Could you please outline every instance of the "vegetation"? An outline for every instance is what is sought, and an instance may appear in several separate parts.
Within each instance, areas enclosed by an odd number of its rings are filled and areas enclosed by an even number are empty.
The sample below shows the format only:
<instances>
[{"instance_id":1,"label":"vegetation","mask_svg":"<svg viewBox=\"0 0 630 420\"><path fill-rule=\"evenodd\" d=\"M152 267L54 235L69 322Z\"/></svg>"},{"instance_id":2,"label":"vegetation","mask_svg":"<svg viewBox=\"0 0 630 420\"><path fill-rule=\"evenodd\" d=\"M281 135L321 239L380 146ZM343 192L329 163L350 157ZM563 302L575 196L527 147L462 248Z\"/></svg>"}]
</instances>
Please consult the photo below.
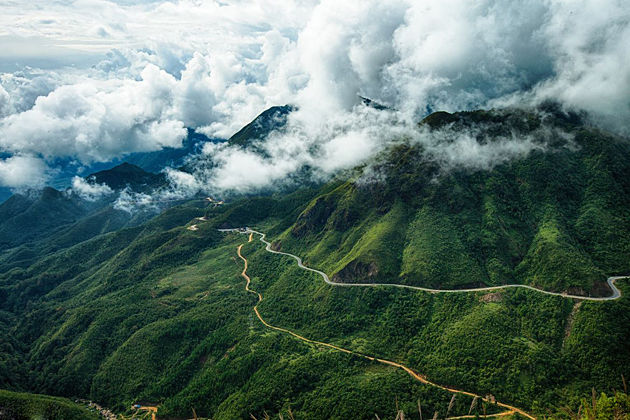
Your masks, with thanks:
<instances>
[{"instance_id":1,"label":"vegetation","mask_svg":"<svg viewBox=\"0 0 630 420\"><path fill-rule=\"evenodd\" d=\"M626 392L614 392L612 396L607 396L606 393L597 394L593 387L591 399L583 398L581 404L576 412L567 407L562 410L564 416L570 419L580 420L613 419L626 419L630 418L630 398Z\"/></svg>"},{"instance_id":2,"label":"vegetation","mask_svg":"<svg viewBox=\"0 0 630 420\"><path fill-rule=\"evenodd\" d=\"M53 397L42 395L11 392L0 389L0 419L25 420L37 419L60 420L78 420L99 419L98 414L81 405L64 398Z\"/></svg>"},{"instance_id":3,"label":"vegetation","mask_svg":"<svg viewBox=\"0 0 630 420\"><path fill-rule=\"evenodd\" d=\"M552 290L598 295L606 294L605 276L630 273L630 146L625 140L585 127L572 117L555 116L550 120L573 140L548 141L548 150L483 171L442 170L418 144L402 142L347 179L338 179L322 186L262 197L246 197L224 206L206 207L199 200L176 206L151 219L133 216L111 229L104 228L115 217L105 208L7 250L0 258L0 388L90 399L119 411L138 401L158 403L160 416L179 418L193 414L219 419L276 416L303 418L395 418L399 411L417 417L419 400L424 418L499 412L500 408L419 383L402 370L300 341L282 332L267 329L252 313L257 297L245 291L235 247L247 241L245 235L218 233L217 228L251 226L268 233L275 246L305 257L305 262L345 282L370 281L407 283L446 288L521 282ZM409 365L435 382L505 401L535 414L557 418L611 418L627 414L627 396L621 392L621 377L630 378L630 288L627 281L617 282L624 295L616 301L582 303L517 288L490 293L434 294L387 288L345 288L326 285L318 275L299 269L293 259L268 253L257 240L243 246L253 287L264 296L258 310L268 322L307 337ZM541 122L529 114L502 115L481 112L435 116L431 127L483 124L486 132L499 136L508 126L524 134L536 129ZM196 232L186 229L194 217L206 216ZM381 174L385 182L365 180L367 172ZM592 387L600 392L592 403ZM12 211L5 202L0 211Z\"/></svg>"},{"instance_id":4,"label":"vegetation","mask_svg":"<svg viewBox=\"0 0 630 420\"><path fill-rule=\"evenodd\" d=\"M361 175L317 196L308 204L293 226L278 234L277 242L305 257L314 266L322 268L339 281L354 282L393 282L445 288L524 283L550 290L600 296L610 293L605 281L608 275L630 273L630 167L625 160L630 154L629 142L558 117L555 126L561 132L548 139L540 130L541 121L528 114L505 115L500 119L494 114L477 112L450 115L450 124L472 125L482 124L481 142L497 142L507 129L504 121L517 120L507 126L523 136L542 136L539 140L548 150L544 152L534 151L524 158L511 160L490 170L445 169L433 162L421 145L402 142L372 163L368 173L380 181L368 182ZM523 119L528 122L522 129L516 124Z\"/></svg>"}]
</instances>

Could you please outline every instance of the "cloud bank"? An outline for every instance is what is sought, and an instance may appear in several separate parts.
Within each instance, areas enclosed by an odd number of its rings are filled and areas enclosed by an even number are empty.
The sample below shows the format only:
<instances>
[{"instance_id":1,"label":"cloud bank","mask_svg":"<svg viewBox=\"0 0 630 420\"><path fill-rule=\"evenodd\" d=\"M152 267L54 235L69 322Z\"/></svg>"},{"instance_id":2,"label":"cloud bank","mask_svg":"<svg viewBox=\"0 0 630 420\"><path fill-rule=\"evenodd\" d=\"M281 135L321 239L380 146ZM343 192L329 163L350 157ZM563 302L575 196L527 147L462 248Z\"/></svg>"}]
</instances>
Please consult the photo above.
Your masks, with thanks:
<instances>
[{"instance_id":1,"label":"cloud bank","mask_svg":"<svg viewBox=\"0 0 630 420\"><path fill-rule=\"evenodd\" d=\"M243 150L215 147L205 151L220 164L211 172L190 180L173 174L174 184L210 184L213 189L250 190L277 182L306 166L321 177L357 164L381 149L388 136L397 136L433 110L453 111L510 105L533 105L552 98L567 107L587 110L594 121L620 133L629 133L630 109L630 7L624 0L529 0L525 2L445 0L441 2L401 0L296 1L200 2L189 1L113 2L101 0L51 4L42 0L21 4L8 3L0 17L0 44L12 45L18 39L37 39L32 49L19 54L3 49L2 61L23 63L20 69L0 75L0 152L29 159L38 167L30 184L41 178L41 162L69 156L82 162L105 161L133 152L180 146L188 126L212 136L228 137L270 105L297 104L285 132L270 137L265 158ZM358 95L369 97L396 110L378 116L364 109ZM41 55L36 62L38 48L47 48L49 61L42 72Z\"/></svg>"}]
</instances>

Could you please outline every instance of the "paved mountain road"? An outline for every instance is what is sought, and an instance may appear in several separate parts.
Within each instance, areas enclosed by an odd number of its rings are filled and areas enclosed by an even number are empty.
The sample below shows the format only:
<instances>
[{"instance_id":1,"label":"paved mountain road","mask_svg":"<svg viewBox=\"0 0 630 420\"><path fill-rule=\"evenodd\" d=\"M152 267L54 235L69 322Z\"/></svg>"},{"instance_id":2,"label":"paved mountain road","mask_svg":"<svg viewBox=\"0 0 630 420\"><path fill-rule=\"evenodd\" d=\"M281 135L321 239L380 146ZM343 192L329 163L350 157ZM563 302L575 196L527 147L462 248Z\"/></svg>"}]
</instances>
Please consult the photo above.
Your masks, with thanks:
<instances>
[{"instance_id":1,"label":"paved mountain road","mask_svg":"<svg viewBox=\"0 0 630 420\"><path fill-rule=\"evenodd\" d=\"M615 282L620 279L628 278L628 276L616 276L607 278L607 282L612 291L612 295L605 297L593 297L576 295L547 291L527 285L519 284L509 284L505 285L463 289L436 289L392 283L344 283L331 281L327 274L319 270L314 269L304 265L301 258L293 254L279 251L271 250L271 243L265 239L266 234L247 228L243 229L218 229L223 232L235 232L260 235L260 241L266 244L266 250L271 253L289 256L296 260L299 267L303 269L319 274L327 284L343 287L392 287L416 290L434 293L463 293L485 291L490 291L509 288L523 288L550 295L582 300L595 301L603 301L614 300L620 298L621 294L620 290L616 287Z\"/></svg>"}]
</instances>

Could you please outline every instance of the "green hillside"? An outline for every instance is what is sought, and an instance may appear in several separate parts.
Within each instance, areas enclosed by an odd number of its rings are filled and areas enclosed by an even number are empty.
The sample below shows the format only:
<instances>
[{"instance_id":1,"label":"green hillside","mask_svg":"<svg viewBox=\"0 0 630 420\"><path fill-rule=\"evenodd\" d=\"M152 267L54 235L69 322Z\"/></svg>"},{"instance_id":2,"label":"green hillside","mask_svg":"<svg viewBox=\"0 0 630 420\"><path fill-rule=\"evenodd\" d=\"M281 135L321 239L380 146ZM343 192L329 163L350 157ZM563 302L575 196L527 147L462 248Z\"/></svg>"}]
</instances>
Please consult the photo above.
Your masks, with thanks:
<instances>
[{"instance_id":1,"label":"green hillside","mask_svg":"<svg viewBox=\"0 0 630 420\"><path fill-rule=\"evenodd\" d=\"M561 128L567 139L553 138L555 145L546 140L546 151L534 151L524 158L511 160L488 171L455 169L443 171L421 144L403 143L392 148L373 165L385 181L365 184L360 174L310 202L292 227L278 235L280 246L296 250L315 266L323 268L336 280L344 282L388 282L443 288L450 288L517 283L529 284L553 291L571 291L578 294L605 295L610 292L604 282L608 275L630 273L630 172L630 144L626 140L558 118L555 128ZM487 136L479 140L487 142L497 141L492 132L500 138L511 115L499 119L491 113L478 112L453 115L460 124L481 124ZM525 113L533 127L515 128L521 136L539 135L541 121Z\"/></svg>"},{"instance_id":2,"label":"green hillside","mask_svg":"<svg viewBox=\"0 0 630 420\"><path fill-rule=\"evenodd\" d=\"M263 325L252 310L258 298L246 291L237 246L242 244L252 288L264 296L258 310L267 322L308 338L410 366L434 382L500 400L534 414L568 418L563 409L577 410L593 392L615 395L630 376L630 282L618 280L623 297L610 302L578 301L522 289L450 294L438 294L383 287L337 287L325 284L319 275L299 269L292 258L268 253L260 241L247 242L247 235L218 232L218 228L250 226L267 233L275 248L303 256L307 265L324 270L336 281L397 283L453 288L520 283L555 291L607 296L606 276L630 273L630 142L588 127L571 116L546 115L544 124L567 135L540 138L546 147L489 169L443 169L423 143L403 140L366 165L321 186L260 197L243 197L216 208L195 200L169 209L151 219L84 236L77 224L61 234L35 240L25 249L13 248L0 257L0 388L89 399L123 413L136 401L153 401L164 418L191 418L193 408L199 416L221 419L279 416L303 419L394 418L398 409L417 417L419 401L424 418L497 413L501 408L472 398L418 382L401 369L303 341ZM480 142L496 142L507 131L537 137L543 122L539 114L509 111L433 115L420 130L480 128ZM624 397L601 397L602 414L626 403ZM93 233L111 218L93 219ZM380 173L379 181L366 182L366 173Z\"/></svg>"},{"instance_id":3,"label":"green hillside","mask_svg":"<svg viewBox=\"0 0 630 420\"><path fill-rule=\"evenodd\" d=\"M0 249L8 249L29 242L38 240L55 233L60 227L73 223L88 213L89 209L87 205L79 200L68 197L61 192L48 187L39 193L34 193L30 195L14 195L0 206Z\"/></svg>"},{"instance_id":4,"label":"green hillside","mask_svg":"<svg viewBox=\"0 0 630 420\"><path fill-rule=\"evenodd\" d=\"M82 420L93 419L95 420L101 417L94 411L91 411L85 406L78 404L66 399L34 394L18 393L0 390L0 419L23 420L39 419L60 420Z\"/></svg>"}]
</instances>

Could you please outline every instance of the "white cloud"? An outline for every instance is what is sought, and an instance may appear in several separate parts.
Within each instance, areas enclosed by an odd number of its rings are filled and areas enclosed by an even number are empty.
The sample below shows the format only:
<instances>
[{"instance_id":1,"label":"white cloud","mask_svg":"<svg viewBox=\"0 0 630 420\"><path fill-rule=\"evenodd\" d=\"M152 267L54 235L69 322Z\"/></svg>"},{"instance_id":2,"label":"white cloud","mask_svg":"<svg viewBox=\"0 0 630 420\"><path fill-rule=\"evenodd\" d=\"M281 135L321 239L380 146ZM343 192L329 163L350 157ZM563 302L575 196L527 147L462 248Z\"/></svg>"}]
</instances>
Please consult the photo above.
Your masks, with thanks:
<instances>
[{"instance_id":1,"label":"white cloud","mask_svg":"<svg viewBox=\"0 0 630 420\"><path fill-rule=\"evenodd\" d=\"M75 194L88 201L94 201L102 197L113 193L113 190L109 186L105 184L101 184L91 183L87 181L81 177L75 176L72 181L72 186L71 191Z\"/></svg>"},{"instance_id":2,"label":"white cloud","mask_svg":"<svg viewBox=\"0 0 630 420\"><path fill-rule=\"evenodd\" d=\"M288 150L276 152L284 154L282 158L275 156L267 158L255 152L235 147L228 147L224 145L219 145L207 151L217 166L209 170L196 171L195 176L200 180L200 184L210 191L246 192L270 186L281 181L289 174L293 173L302 165L307 154L293 154Z\"/></svg>"},{"instance_id":3,"label":"white cloud","mask_svg":"<svg viewBox=\"0 0 630 420\"><path fill-rule=\"evenodd\" d=\"M487 170L511 160L524 158L534 151L546 151L549 138L563 138L569 142L570 138L563 133L552 132L545 129L540 129L533 133L525 135L515 133L495 139L485 138L483 142L478 139L483 138L483 128L470 131L458 129L454 130L448 127L443 129L434 131L423 129L414 137L414 142L422 145L427 158L437 161L442 169L446 171L453 169Z\"/></svg>"},{"instance_id":4,"label":"white cloud","mask_svg":"<svg viewBox=\"0 0 630 420\"><path fill-rule=\"evenodd\" d=\"M203 185L199 183L198 179L194 175L170 168L166 168L165 173L168 181L171 188L161 191L161 199L179 199L191 196L203 189Z\"/></svg>"},{"instance_id":5,"label":"white cloud","mask_svg":"<svg viewBox=\"0 0 630 420\"><path fill-rule=\"evenodd\" d=\"M114 209L124 211L128 213L133 213L137 210L155 211L159 209L159 203L149 194L133 192L127 188L121 191L113 206Z\"/></svg>"},{"instance_id":6,"label":"white cloud","mask_svg":"<svg viewBox=\"0 0 630 420\"><path fill-rule=\"evenodd\" d=\"M533 104L549 98L590 112L596 120L627 134L630 112L630 8L624 0L532 0L525 2L486 0L413 1L409 0L236 1L231 3L190 1L120 2L85 0L69 3L36 0L27 4L9 1L0 17L0 35L6 43L17 37L42 40L36 46L49 45L51 55L61 56L58 68L43 73L32 69L0 76L0 116L0 151L39 155L49 159L66 155L86 162L179 145L188 125L212 136L228 137L270 105L297 104L301 110L291 117L285 135L269 138L266 157L231 149L212 150L221 165L195 181L229 189L247 188L276 182L302 166L315 164L318 172L324 175L360 162L382 148L382 137L399 135L391 126L392 117L365 116L357 95L368 96L399 111L395 123L413 126L427 111L440 109L451 111L506 104ZM68 61L67 50L86 52L85 58ZM238 174L243 165L248 166L248 177ZM94 56L103 57L99 64L90 66ZM4 52L23 60L15 49Z\"/></svg>"},{"instance_id":7,"label":"white cloud","mask_svg":"<svg viewBox=\"0 0 630 420\"><path fill-rule=\"evenodd\" d=\"M542 29L545 38L549 40L548 48L554 58L555 76L542 82L536 89L537 97L555 99L570 106L591 112L593 117L603 119L604 124L629 133L630 99L630 6L627 2L612 0L593 1L582 0L570 3L558 2L551 5L549 24Z\"/></svg>"},{"instance_id":8,"label":"white cloud","mask_svg":"<svg viewBox=\"0 0 630 420\"><path fill-rule=\"evenodd\" d=\"M31 156L17 155L4 159L0 159L0 186L17 189L42 186L48 178L48 169L46 164L40 159Z\"/></svg>"},{"instance_id":9,"label":"white cloud","mask_svg":"<svg viewBox=\"0 0 630 420\"><path fill-rule=\"evenodd\" d=\"M8 107L6 115L16 113L23 112L32 108L35 102L38 97L47 95L62 84L71 84L77 82L77 74L69 72L62 75L57 72L31 69L10 73L0 73L0 84L9 96L7 104Z\"/></svg>"},{"instance_id":10,"label":"white cloud","mask_svg":"<svg viewBox=\"0 0 630 420\"><path fill-rule=\"evenodd\" d=\"M327 119L325 125L312 118L312 114L305 109L301 109L290 114L285 128L254 144L256 150L230 146L226 143L218 144L206 144L203 152L205 157L213 162L213 165L204 165L202 160L195 162L193 176L198 189L212 193L239 192L251 192L272 186L277 187L293 182L291 177L307 167L311 170L310 175L318 179L325 180L337 171L354 167L400 138L413 132L415 128L400 123L395 112L387 111L379 111L363 105L359 105L350 111L341 111Z\"/></svg>"},{"instance_id":11,"label":"white cloud","mask_svg":"<svg viewBox=\"0 0 630 420\"><path fill-rule=\"evenodd\" d=\"M9 112L9 106L10 97L6 90L4 89L2 85L0 85L0 118L8 114Z\"/></svg>"},{"instance_id":12,"label":"white cloud","mask_svg":"<svg viewBox=\"0 0 630 420\"><path fill-rule=\"evenodd\" d=\"M164 146L179 147L186 133L183 123L172 114L173 88L177 82L172 76L152 65L148 65L141 73L141 80L114 80L85 82L58 87L47 96L40 96L30 110L8 116L0 121L0 149L14 153L30 153L43 155L48 158L61 157L75 157L84 162L104 161L132 152L160 150Z\"/></svg>"}]
</instances>

